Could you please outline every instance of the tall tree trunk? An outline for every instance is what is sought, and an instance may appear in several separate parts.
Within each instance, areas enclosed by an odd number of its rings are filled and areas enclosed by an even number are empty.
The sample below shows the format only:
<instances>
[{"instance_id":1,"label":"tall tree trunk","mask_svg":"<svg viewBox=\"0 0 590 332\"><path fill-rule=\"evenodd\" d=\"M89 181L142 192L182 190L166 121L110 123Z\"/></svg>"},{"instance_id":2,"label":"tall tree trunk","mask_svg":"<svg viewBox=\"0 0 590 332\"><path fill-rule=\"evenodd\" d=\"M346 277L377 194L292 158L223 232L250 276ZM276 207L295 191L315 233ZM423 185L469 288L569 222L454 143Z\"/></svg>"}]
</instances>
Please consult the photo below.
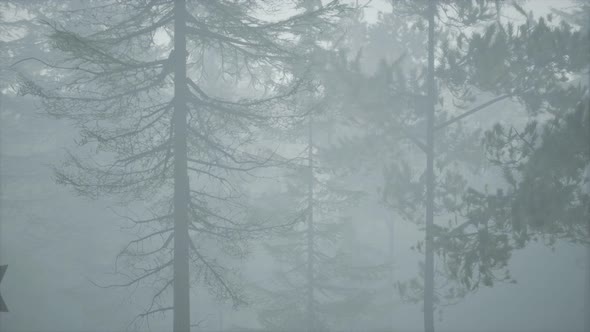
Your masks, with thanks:
<instances>
[{"instance_id":1,"label":"tall tree trunk","mask_svg":"<svg viewBox=\"0 0 590 332\"><path fill-rule=\"evenodd\" d=\"M189 268L189 244L188 221L189 195L189 181L187 169L187 142L186 61L186 40L185 36L186 24L186 0L175 0L174 15L174 86L173 142L174 160L174 222L173 303L173 332L190 332Z\"/></svg>"},{"instance_id":2,"label":"tall tree trunk","mask_svg":"<svg viewBox=\"0 0 590 332\"><path fill-rule=\"evenodd\" d=\"M586 247L586 271L585 294L585 306L584 310L586 314L585 313L584 320L584 331L590 332L590 244L587 244ZM586 190L589 196L590 194L590 165L588 165L586 169L586 175L587 173L586 181L588 181L586 184ZM588 124L590 127L590 101L587 111ZM587 220L588 228L588 233L590 236L590 219ZM586 208L590 210L590 206Z\"/></svg>"},{"instance_id":3,"label":"tall tree trunk","mask_svg":"<svg viewBox=\"0 0 590 332\"><path fill-rule=\"evenodd\" d=\"M395 222L393 217L386 223L389 231L389 241L388 246L389 244L388 261L390 270L389 273L389 288L391 304L393 305L395 298L396 291L395 288L395 273L394 269L395 257ZM392 312L390 319L390 328L393 332L394 328L395 320Z\"/></svg>"},{"instance_id":4,"label":"tall tree trunk","mask_svg":"<svg viewBox=\"0 0 590 332\"><path fill-rule=\"evenodd\" d=\"M587 256L586 263L587 265L585 291L585 307L584 309L586 314L584 316L584 331L590 332L590 244L587 244ZM586 166L585 174L586 172L586 193L590 196L590 164ZM590 129L590 95L586 107L586 111L585 118L586 124ZM588 43L590 40L590 14L587 18L588 22L587 41ZM587 221L588 233L589 238L590 236L590 217ZM586 3L586 7L587 13L590 12L590 3ZM590 75L588 75L588 86L590 90ZM588 144L588 152L590 152L590 144ZM589 214L590 212L590 206L587 207Z\"/></svg>"},{"instance_id":5,"label":"tall tree trunk","mask_svg":"<svg viewBox=\"0 0 590 332\"><path fill-rule=\"evenodd\" d=\"M585 287L584 319L584 331L590 332L590 244L586 244L586 279L584 287ZM590 194L590 165L587 164L585 174L586 172L586 191L589 196ZM587 124L590 128L590 101L589 99L586 117ZM590 236L590 217L587 221L588 233ZM590 213L590 206L587 207Z\"/></svg>"},{"instance_id":6,"label":"tall tree trunk","mask_svg":"<svg viewBox=\"0 0 590 332\"><path fill-rule=\"evenodd\" d=\"M307 272L306 274L307 284L306 323L306 328L307 332L315 332L318 327L316 326L315 297L315 249L314 212L314 183L313 160L313 116L311 112L308 116L308 205L307 234ZM321 0L304 0L303 5L308 13L322 7ZM305 47L313 47L313 41L305 37L303 43Z\"/></svg>"},{"instance_id":7,"label":"tall tree trunk","mask_svg":"<svg viewBox=\"0 0 590 332\"><path fill-rule=\"evenodd\" d=\"M315 319L314 278L314 255L315 257L314 248L314 214L313 204L314 196L313 187L314 183L313 166L313 118L310 113L309 118L308 147L308 166L309 170L308 189L308 212L307 235L307 306L306 308L307 332L315 332Z\"/></svg>"},{"instance_id":8,"label":"tall tree trunk","mask_svg":"<svg viewBox=\"0 0 590 332\"><path fill-rule=\"evenodd\" d=\"M427 147L427 156L426 179L427 183L426 194L426 211L425 234L425 260L424 283L424 324L425 332L434 332L434 262L433 239L434 209L434 191L435 187L434 164L434 133L435 105L436 99L435 92L434 54L435 36L434 37L435 24L436 0L430 0L428 14L429 27L428 32L428 75L427 79L428 97L427 122L427 139L426 143Z\"/></svg>"},{"instance_id":9,"label":"tall tree trunk","mask_svg":"<svg viewBox=\"0 0 590 332\"><path fill-rule=\"evenodd\" d=\"M590 262L590 244L586 244L586 248L586 279L584 287L585 287L584 316L584 331L590 332ZM590 195L590 164L586 165L585 174L585 178L586 184L585 188L586 194ZM585 115L584 119L589 129L590 127L590 96L587 102ZM590 15L586 16L588 27L587 34L587 42L590 41ZM581 8L587 12L589 15L590 3L584 3L585 7ZM590 238L590 219L587 220L588 234ZM588 75L588 86L590 89L590 75ZM588 152L590 152L590 143L588 146ZM590 212L590 206L587 206L588 212ZM590 60L587 56L586 60Z\"/></svg>"},{"instance_id":10,"label":"tall tree trunk","mask_svg":"<svg viewBox=\"0 0 590 332\"><path fill-rule=\"evenodd\" d=\"M501 4L500 0L495 0L496 14L496 18L497 24L501 26Z\"/></svg>"}]
</instances>

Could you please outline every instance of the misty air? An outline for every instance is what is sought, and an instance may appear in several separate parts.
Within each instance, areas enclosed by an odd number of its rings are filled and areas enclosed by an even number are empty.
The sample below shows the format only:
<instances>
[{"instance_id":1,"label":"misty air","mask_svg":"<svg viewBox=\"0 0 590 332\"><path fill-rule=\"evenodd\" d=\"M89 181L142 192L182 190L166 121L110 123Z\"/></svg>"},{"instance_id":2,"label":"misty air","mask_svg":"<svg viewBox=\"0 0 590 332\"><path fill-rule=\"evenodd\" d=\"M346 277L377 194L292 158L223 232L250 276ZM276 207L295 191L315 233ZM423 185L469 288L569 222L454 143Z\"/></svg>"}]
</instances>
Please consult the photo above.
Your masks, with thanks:
<instances>
[{"instance_id":1,"label":"misty air","mask_svg":"<svg viewBox=\"0 0 590 332\"><path fill-rule=\"evenodd\" d=\"M174 331L189 332L590 332L590 3L586 0L0 0L0 332Z\"/></svg>"}]
</instances>

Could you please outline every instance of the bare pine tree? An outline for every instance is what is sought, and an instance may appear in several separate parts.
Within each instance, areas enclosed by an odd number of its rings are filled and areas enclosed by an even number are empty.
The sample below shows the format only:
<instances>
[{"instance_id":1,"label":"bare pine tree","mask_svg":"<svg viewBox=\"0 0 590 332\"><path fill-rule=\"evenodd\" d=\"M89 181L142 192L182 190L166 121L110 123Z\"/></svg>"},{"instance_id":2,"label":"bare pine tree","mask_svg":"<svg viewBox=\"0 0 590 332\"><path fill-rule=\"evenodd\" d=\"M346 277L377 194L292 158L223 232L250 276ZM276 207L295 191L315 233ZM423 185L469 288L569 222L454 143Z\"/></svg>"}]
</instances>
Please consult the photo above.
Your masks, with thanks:
<instances>
[{"instance_id":1,"label":"bare pine tree","mask_svg":"<svg viewBox=\"0 0 590 332\"><path fill-rule=\"evenodd\" d=\"M244 251L241 245L248 235L267 227L259 223L244 223L247 212L240 208L239 174L267 165L273 158L272 154L257 155L247 148L255 139L257 127L281 123L296 115L290 110L288 101L300 91L307 89L306 78L301 75L294 76L290 70L296 63L305 61L306 53L294 47L302 26L310 26L306 33L317 33L334 20L342 7L335 1L315 11L293 15L281 20L265 19L281 14L280 1L225 1L138 0L134 1L100 1L64 13L65 24L47 23L50 34L49 45L62 55L52 62L39 59L27 59L45 63L46 70L33 79L23 77L20 93L40 96L44 108L50 115L71 120L80 130L80 151L70 154L63 167L56 168L57 182L73 187L78 194L94 198L105 195L115 195L124 204L143 202L150 204L149 213L139 217L125 216L140 229L141 235L120 253L131 263L127 281L115 286L131 286L152 281L157 288L152 300L141 317L172 310L174 331L190 331L190 283L203 281L213 293L238 305L244 300L231 277L231 271L220 262L216 247L233 256L242 256ZM165 305L165 295L173 293L173 302ZM256 92L245 94L247 87L254 87Z\"/></svg>"}]
</instances>

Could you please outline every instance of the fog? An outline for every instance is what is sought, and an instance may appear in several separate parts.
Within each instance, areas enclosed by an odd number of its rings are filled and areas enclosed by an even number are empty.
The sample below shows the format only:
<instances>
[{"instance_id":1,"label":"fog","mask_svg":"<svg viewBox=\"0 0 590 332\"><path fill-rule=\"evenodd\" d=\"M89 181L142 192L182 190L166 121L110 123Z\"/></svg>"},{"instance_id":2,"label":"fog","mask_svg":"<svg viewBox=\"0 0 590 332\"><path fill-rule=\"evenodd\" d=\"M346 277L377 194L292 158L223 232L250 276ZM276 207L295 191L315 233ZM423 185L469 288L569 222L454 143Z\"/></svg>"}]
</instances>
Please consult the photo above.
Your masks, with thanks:
<instances>
[{"instance_id":1,"label":"fog","mask_svg":"<svg viewBox=\"0 0 590 332\"><path fill-rule=\"evenodd\" d=\"M253 0L223 1L175 0L2 0L0 10L0 266L7 266L0 287L6 311L0 311L0 331L303 331L308 332L351 331L590 331L590 7L586 1L538 0L496 1L401 0L397 1Z\"/></svg>"}]
</instances>

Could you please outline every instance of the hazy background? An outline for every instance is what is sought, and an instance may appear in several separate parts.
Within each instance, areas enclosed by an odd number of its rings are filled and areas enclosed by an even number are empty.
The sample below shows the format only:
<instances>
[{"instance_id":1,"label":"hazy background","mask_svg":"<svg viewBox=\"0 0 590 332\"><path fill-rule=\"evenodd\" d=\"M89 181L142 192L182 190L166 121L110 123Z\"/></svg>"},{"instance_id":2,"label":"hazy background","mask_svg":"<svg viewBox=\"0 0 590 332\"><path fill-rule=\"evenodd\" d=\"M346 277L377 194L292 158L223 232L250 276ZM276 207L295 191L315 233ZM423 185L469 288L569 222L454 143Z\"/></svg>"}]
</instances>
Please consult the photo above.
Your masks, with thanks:
<instances>
[{"instance_id":1,"label":"hazy background","mask_svg":"<svg viewBox=\"0 0 590 332\"><path fill-rule=\"evenodd\" d=\"M89 281L106 284L114 267L115 256L135 234L122 228L128 225L108 208L112 203L105 199L94 201L74 196L68 189L54 184L49 166L60 162L66 148L72 148L76 133L67 122L50 119L38 114L32 99L2 96L0 107L0 264L9 266L0 287L0 291L11 312L0 314L0 331L123 331L149 297L141 287L136 289L100 289ZM437 331L582 331L584 318L584 297L585 265L589 258L584 247L558 243L554 251L540 243L515 252L510 264L513 277L518 280L518 284L499 284L492 288L484 288L462 300L459 304L444 308L441 322L437 322ZM249 307L234 311L227 305L217 303L205 294L191 305L205 321L203 330L211 331L234 326L256 326L255 314ZM417 262L421 257L408 249L422 236L415 226L399 222L397 226L396 265L399 275L410 277L416 273ZM383 207L364 204L354 211L360 219L367 220L361 236L383 244L386 228L381 220L389 217ZM423 325L420 306L399 303L392 311L399 331L421 331ZM266 255L254 255L244 263L246 276L251 280L264 280L264 272L273 269ZM570 4L562 0L534 0L526 5L538 15L546 14L551 7L564 8ZM151 320L152 331L165 330L170 326L170 316L160 320ZM366 18L371 22L378 11L388 7L375 1L368 10ZM503 103L496 110L511 106Z\"/></svg>"}]
</instances>

